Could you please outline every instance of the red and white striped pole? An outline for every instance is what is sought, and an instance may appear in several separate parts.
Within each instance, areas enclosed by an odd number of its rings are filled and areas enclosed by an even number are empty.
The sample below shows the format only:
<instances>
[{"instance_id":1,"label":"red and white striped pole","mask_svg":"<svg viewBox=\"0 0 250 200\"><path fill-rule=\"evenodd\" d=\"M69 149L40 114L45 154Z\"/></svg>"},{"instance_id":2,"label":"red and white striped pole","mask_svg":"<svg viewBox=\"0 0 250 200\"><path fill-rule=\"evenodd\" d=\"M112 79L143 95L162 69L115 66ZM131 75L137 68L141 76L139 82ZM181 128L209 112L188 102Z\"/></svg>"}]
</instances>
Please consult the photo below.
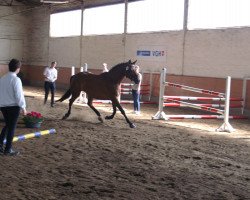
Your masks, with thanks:
<instances>
[{"instance_id":1,"label":"red and white striped pole","mask_svg":"<svg viewBox=\"0 0 250 200\"><path fill-rule=\"evenodd\" d=\"M222 115L168 115L166 116L170 119L224 119L224 116ZM246 119L248 118L244 116L240 116L236 115L238 116L229 116L229 119Z\"/></svg>"},{"instance_id":2,"label":"red and white striped pole","mask_svg":"<svg viewBox=\"0 0 250 200\"><path fill-rule=\"evenodd\" d=\"M198 93L207 94L221 97L225 97L225 94L223 93L216 92L214 91L206 90L198 88L191 87L183 85L173 83L169 82L166 82L166 84L167 86L179 88L185 90L192 91Z\"/></svg>"},{"instance_id":3,"label":"red and white striped pole","mask_svg":"<svg viewBox=\"0 0 250 200\"><path fill-rule=\"evenodd\" d=\"M164 103L164 107L188 107L188 106L183 104L179 101L174 103L170 102ZM195 105L204 106L208 107L217 108L222 108L226 106L223 104L192 104ZM242 105L240 104L230 104L230 108L242 108Z\"/></svg>"},{"instance_id":4,"label":"red and white striped pole","mask_svg":"<svg viewBox=\"0 0 250 200\"><path fill-rule=\"evenodd\" d=\"M202 110L216 113L220 114L224 114L224 111L222 110L211 107L201 105L197 104L194 104L186 102L176 100L172 100L173 102L180 103L180 105L187 105L185 106L190 107ZM165 103L164 104L165 106Z\"/></svg>"},{"instance_id":5,"label":"red and white striped pole","mask_svg":"<svg viewBox=\"0 0 250 200\"><path fill-rule=\"evenodd\" d=\"M222 97L224 98L218 97L198 97L182 96L164 96L163 98L166 100L170 101L173 100L180 100L193 101L191 100L200 101L208 100L215 101L225 101L226 98ZM243 99L241 98L230 98L230 101L243 101Z\"/></svg>"}]
</instances>

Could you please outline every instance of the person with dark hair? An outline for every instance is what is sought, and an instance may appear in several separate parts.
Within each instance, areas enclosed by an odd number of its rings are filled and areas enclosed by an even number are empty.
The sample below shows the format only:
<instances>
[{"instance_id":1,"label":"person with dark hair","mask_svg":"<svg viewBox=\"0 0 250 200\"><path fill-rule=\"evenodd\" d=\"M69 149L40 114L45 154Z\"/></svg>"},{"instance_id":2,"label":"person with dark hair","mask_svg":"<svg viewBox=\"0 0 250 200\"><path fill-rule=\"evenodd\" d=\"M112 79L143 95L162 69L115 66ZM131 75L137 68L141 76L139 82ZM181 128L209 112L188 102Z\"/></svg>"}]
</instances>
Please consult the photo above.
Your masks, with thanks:
<instances>
[{"instance_id":1,"label":"person with dark hair","mask_svg":"<svg viewBox=\"0 0 250 200\"><path fill-rule=\"evenodd\" d=\"M58 74L57 69L55 69L57 62L53 61L50 67L46 67L43 73L44 77L45 77L45 81L44 85L45 93L44 104L46 104L49 93L50 90L51 92L51 107L54 107L54 98L56 86L55 81L57 80L57 76Z\"/></svg>"},{"instance_id":2,"label":"person with dark hair","mask_svg":"<svg viewBox=\"0 0 250 200\"><path fill-rule=\"evenodd\" d=\"M137 75L136 79L132 81L135 83L132 86L132 93L134 105L134 112L136 115L140 115L140 89L141 85L142 77L141 73L139 71L139 67L138 65L134 65L134 69Z\"/></svg>"},{"instance_id":3,"label":"person with dark hair","mask_svg":"<svg viewBox=\"0 0 250 200\"><path fill-rule=\"evenodd\" d=\"M0 78L0 108L3 115L5 121L5 125L2 130L0 136L0 153L11 156L18 155L19 152L12 149L12 143L20 111L26 116L26 104L22 87L22 83L20 79L17 75L20 71L21 63L18 59L12 59L9 63L9 72ZM6 144L4 150L4 140L6 137Z\"/></svg>"}]
</instances>

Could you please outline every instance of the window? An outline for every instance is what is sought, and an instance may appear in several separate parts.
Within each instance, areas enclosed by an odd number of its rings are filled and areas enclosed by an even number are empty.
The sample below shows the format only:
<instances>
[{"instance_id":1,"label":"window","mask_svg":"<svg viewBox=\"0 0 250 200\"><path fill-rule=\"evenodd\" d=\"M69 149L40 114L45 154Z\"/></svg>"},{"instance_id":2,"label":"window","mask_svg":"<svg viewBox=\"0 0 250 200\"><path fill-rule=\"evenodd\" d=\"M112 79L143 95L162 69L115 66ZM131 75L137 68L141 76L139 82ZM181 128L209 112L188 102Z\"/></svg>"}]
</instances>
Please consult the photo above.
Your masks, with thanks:
<instances>
[{"instance_id":1,"label":"window","mask_svg":"<svg viewBox=\"0 0 250 200\"><path fill-rule=\"evenodd\" d=\"M51 14L50 19L50 36L52 37L56 37L75 36L79 36L81 33L81 10L74 10L76 11L71 11L53 14Z\"/></svg>"},{"instance_id":2,"label":"window","mask_svg":"<svg viewBox=\"0 0 250 200\"><path fill-rule=\"evenodd\" d=\"M125 5L123 4L118 4L116 5L107 6L92 8L86 9L84 10L83 29L83 35L93 35L123 33L124 31L124 21Z\"/></svg>"},{"instance_id":3,"label":"window","mask_svg":"<svg viewBox=\"0 0 250 200\"><path fill-rule=\"evenodd\" d=\"M250 26L250 14L249 10L250 6L250 0L189 0L189 12L188 29L199 29L218 28L223 27L246 26Z\"/></svg>"},{"instance_id":4,"label":"window","mask_svg":"<svg viewBox=\"0 0 250 200\"><path fill-rule=\"evenodd\" d=\"M184 6L184 0L143 0L145 1L134 2L128 3L128 26L127 31L128 33L139 32L153 31L172 30L180 30L183 28Z\"/></svg>"}]
</instances>

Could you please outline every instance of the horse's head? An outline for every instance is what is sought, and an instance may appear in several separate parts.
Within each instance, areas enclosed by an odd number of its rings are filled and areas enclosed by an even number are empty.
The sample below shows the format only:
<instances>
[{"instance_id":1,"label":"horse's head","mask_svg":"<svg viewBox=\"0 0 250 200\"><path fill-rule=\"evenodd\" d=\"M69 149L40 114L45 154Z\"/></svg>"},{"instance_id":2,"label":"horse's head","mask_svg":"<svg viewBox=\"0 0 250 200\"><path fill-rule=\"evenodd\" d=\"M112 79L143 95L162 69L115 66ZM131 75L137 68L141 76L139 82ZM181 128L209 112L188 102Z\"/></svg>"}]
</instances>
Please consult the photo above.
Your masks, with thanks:
<instances>
[{"instance_id":1,"label":"horse's head","mask_svg":"<svg viewBox=\"0 0 250 200\"><path fill-rule=\"evenodd\" d=\"M135 70L134 65L137 61L137 60L133 62L132 63L130 59L126 64L127 65L126 68L125 76L131 80L135 80L137 78L137 74Z\"/></svg>"}]
</instances>

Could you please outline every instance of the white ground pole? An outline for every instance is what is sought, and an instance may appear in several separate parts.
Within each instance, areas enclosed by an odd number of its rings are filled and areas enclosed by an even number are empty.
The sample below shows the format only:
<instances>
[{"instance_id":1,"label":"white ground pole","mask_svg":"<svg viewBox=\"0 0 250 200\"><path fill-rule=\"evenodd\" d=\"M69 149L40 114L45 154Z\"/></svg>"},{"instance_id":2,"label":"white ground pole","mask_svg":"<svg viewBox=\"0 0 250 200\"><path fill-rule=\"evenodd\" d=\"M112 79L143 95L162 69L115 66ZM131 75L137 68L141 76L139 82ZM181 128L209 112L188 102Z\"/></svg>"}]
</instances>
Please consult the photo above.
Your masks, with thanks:
<instances>
[{"instance_id":1,"label":"white ground pole","mask_svg":"<svg viewBox=\"0 0 250 200\"><path fill-rule=\"evenodd\" d=\"M226 86L225 96L226 100L225 98L224 116L224 122L220 127L216 129L216 131L223 132L233 132L234 130L232 126L230 125L229 120L229 111L230 99L231 83L231 77L229 76L227 77Z\"/></svg>"},{"instance_id":2,"label":"white ground pole","mask_svg":"<svg viewBox=\"0 0 250 200\"><path fill-rule=\"evenodd\" d=\"M162 119L167 120L168 118L164 112L163 109L164 97L165 85L166 69L167 68L163 68L160 76L160 86L159 101L159 107L158 112L151 118L154 119Z\"/></svg>"},{"instance_id":3,"label":"white ground pole","mask_svg":"<svg viewBox=\"0 0 250 200\"><path fill-rule=\"evenodd\" d=\"M250 79L250 77L244 77L243 80L242 96L243 99L242 104L242 114L244 114L245 110L246 99L247 87L247 81L249 81Z\"/></svg>"}]
</instances>

